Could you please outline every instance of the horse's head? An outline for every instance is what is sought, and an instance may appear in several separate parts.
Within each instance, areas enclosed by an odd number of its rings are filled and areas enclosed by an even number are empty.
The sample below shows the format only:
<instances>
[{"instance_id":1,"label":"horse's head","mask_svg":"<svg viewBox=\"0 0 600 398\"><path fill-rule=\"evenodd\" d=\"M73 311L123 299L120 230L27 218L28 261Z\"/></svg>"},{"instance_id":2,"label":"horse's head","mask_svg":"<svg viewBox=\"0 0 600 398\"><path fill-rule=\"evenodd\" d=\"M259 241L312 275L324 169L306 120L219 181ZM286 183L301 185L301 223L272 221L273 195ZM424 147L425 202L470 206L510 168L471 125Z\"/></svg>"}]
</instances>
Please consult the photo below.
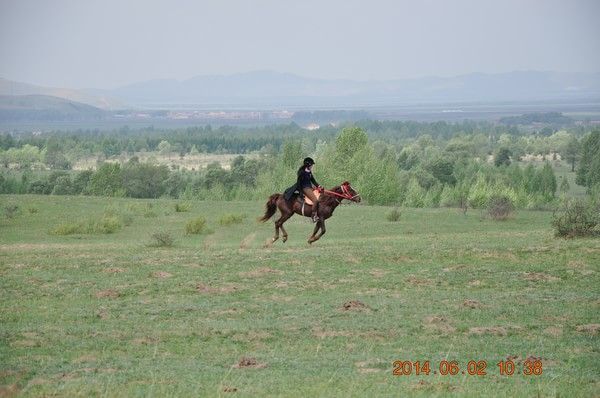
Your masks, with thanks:
<instances>
[{"instance_id":1,"label":"horse's head","mask_svg":"<svg viewBox=\"0 0 600 398\"><path fill-rule=\"evenodd\" d=\"M352 201L357 202L357 203L361 201L360 194L355 190L353 188L348 181L344 181L340 186L343 195L347 197L345 198Z\"/></svg>"}]
</instances>

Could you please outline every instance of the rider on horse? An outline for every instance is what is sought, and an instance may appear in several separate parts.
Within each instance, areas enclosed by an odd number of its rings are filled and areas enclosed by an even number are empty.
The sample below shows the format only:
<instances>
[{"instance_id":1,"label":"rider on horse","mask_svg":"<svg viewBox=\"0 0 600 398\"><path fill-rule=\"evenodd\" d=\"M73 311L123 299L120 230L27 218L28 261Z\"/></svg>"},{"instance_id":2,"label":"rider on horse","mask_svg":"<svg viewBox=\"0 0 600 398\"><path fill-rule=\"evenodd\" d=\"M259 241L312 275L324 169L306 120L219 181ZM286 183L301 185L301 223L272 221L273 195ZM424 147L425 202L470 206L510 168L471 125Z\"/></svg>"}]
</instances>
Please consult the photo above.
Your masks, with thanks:
<instances>
[{"instance_id":1,"label":"rider on horse","mask_svg":"<svg viewBox=\"0 0 600 398\"><path fill-rule=\"evenodd\" d=\"M309 157L304 159L303 164L297 171L297 178L296 189L301 192L313 202L312 209L312 218L313 222L316 222L318 218L318 213L317 215L319 199L314 193L313 190L313 185L320 189L322 188L316 181L312 173L312 169L315 163L313 159Z\"/></svg>"}]
</instances>

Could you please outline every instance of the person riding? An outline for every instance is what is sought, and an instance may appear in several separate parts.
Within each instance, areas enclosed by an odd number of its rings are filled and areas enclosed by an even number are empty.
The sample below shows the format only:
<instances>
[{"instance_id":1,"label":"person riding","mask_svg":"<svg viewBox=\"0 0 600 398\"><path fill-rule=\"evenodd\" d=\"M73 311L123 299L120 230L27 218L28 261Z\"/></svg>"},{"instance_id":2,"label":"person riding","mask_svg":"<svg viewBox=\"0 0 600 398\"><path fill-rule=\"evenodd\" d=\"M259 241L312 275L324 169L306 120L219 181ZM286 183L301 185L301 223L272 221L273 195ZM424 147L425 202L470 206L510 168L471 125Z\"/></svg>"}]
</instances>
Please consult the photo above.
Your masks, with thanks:
<instances>
[{"instance_id":1,"label":"person riding","mask_svg":"<svg viewBox=\"0 0 600 398\"><path fill-rule=\"evenodd\" d=\"M318 218L318 205L319 201L318 197L314 194L313 189L313 185L320 189L322 188L316 181L312 173L312 169L315 163L313 159L309 157L304 159L303 164L298 170L297 175L297 184L296 186L298 190L304 193L305 197L307 197L313 202L312 209L312 218L313 222L316 222Z\"/></svg>"}]
</instances>

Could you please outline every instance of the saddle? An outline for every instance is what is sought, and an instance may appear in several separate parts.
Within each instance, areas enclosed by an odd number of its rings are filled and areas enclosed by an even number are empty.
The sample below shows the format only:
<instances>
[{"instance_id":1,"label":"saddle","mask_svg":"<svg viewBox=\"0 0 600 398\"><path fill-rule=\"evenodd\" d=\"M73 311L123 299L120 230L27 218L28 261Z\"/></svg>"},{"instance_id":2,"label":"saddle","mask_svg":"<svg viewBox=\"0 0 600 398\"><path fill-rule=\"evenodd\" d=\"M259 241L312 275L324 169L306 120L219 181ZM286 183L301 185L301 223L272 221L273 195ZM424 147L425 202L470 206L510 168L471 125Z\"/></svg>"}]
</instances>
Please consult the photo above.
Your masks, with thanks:
<instances>
[{"instance_id":1,"label":"saddle","mask_svg":"<svg viewBox=\"0 0 600 398\"><path fill-rule=\"evenodd\" d=\"M285 190L284 193L284 200L289 201L298 196L301 202L303 202L308 205L312 205L313 203L311 199L305 197L302 191L297 189L296 185L293 185ZM319 198L321 193L317 190L319 189L314 188L313 191L314 195L318 198Z\"/></svg>"}]
</instances>

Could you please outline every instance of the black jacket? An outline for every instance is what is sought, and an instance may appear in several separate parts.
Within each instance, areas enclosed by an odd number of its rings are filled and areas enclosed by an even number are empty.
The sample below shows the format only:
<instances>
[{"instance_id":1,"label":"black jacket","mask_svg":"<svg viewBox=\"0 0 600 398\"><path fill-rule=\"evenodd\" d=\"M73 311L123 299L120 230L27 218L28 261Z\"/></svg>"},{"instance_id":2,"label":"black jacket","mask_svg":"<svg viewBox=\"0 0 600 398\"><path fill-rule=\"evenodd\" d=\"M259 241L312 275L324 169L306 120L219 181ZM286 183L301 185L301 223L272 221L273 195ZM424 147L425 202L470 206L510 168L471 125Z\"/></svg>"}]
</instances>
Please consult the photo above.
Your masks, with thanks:
<instances>
[{"instance_id":1,"label":"black jacket","mask_svg":"<svg viewBox=\"0 0 600 398\"><path fill-rule=\"evenodd\" d=\"M319 185L310 171L305 171L307 170L303 167L298 170L297 177L297 182L293 185L285 190L284 195L284 199L290 201L296 191L302 193L303 188L308 187L312 187L312 185L319 186Z\"/></svg>"}]
</instances>

